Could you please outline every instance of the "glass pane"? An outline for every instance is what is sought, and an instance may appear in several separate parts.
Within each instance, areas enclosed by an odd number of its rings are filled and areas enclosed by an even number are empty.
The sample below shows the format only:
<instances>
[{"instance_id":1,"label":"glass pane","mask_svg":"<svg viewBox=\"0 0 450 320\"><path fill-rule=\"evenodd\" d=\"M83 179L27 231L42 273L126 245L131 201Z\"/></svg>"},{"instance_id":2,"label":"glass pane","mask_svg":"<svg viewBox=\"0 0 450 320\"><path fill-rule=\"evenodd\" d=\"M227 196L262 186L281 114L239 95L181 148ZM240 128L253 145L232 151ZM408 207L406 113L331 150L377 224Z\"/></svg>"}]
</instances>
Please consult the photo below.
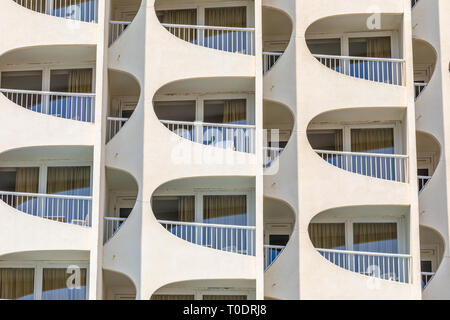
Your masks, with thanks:
<instances>
[{"instance_id":1,"label":"glass pane","mask_svg":"<svg viewBox=\"0 0 450 320\"><path fill-rule=\"evenodd\" d=\"M34 269L10 268L0 268L0 299L7 299L30 300L34 300Z\"/></svg>"},{"instance_id":2,"label":"glass pane","mask_svg":"<svg viewBox=\"0 0 450 320\"><path fill-rule=\"evenodd\" d=\"M375 129L351 129L351 152L364 152L384 154L394 154L394 128L379 128Z\"/></svg>"},{"instance_id":3,"label":"glass pane","mask_svg":"<svg viewBox=\"0 0 450 320\"><path fill-rule=\"evenodd\" d=\"M247 124L246 107L246 99L235 99L233 100L206 100L204 103L204 122L209 123L218 123L241 124Z\"/></svg>"},{"instance_id":4,"label":"glass pane","mask_svg":"<svg viewBox=\"0 0 450 320\"><path fill-rule=\"evenodd\" d=\"M281 246L286 246L289 240L289 235L270 235L269 238L269 243L270 245Z\"/></svg>"},{"instance_id":5,"label":"glass pane","mask_svg":"<svg viewBox=\"0 0 450 320\"><path fill-rule=\"evenodd\" d=\"M220 195L216 196L203 196L203 222L213 224L238 225L244 226L247 225L247 206L246 202L247 198L245 195L235 195L223 196Z\"/></svg>"},{"instance_id":6,"label":"glass pane","mask_svg":"<svg viewBox=\"0 0 450 320\"><path fill-rule=\"evenodd\" d=\"M343 139L342 130L308 130L308 139L313 149L318 150L341 151L343 150Z\"/></svg>"},{"instance_id":7,"label":"glass pane","mask_svg":"<svg viewBox=\"0 0 450 320\"><path fill-rule=\"evenodd\" d=\"M196 107L196 101L154 101L154 109L157 116L159 120L185 121L190 122L195 121Z\"/></svg>"},{"instance_id":8,"label":"glass pane","mask_svg":"<svg viewBox=\"0 0 450 320\"><path fill-rule=\"evenodd\" d=\"M72 69L68 70L51 70L50 87L50 91L55 92L87 93L92 93L92 69Z\"/></svg>"},{"instance_id":9,"label":"glass pane","mask_svg":"<svg viewBox=\"0 0 450 320\"><path fill-rule=\"evenodd\" d=\"M87 269L79 269L80 273L68 272L68 269L64 268L43 268L42 299L45 300L86 300L87 290L87 283L86 279Z\"/></svg>"},{"instance_id":10,"label":"glass pane","mask_svg":"<svg viewBox=\"0 0 450 320\"><path fill-rule=\"evenodd\" d=\"M246 7L225 7L221 8L205 8L205 25L209 26L238 27L243 28L247 26L246 16Z\"/></svg>"},{"instance_id":11,"label":"glass pane","mask_svg":"<svg viewBox=\"0 0 450 320\"><path fill-rule=\"evenodd\" d=\"M332 55L336 55L340 56L341 54L341 40L339 39L310 39L306 40L307 45L312 54Z\"/></svg>"},{"instance_id":12,"label":"glass pane","mask_svg":"<svg viewBox=\"0 0 450 320\"><path fill-rule=\"evenodd\" d=\"M152 202L152 208L155 215L158 220L174 221L175 222L179 221L182 222L194 222L195 218L195 196L180 196L178 197L153 197Z\"/></svg>"},{"instance_id":13,"label":"glass pane","mask_svg":"<svg viewBox=\"0 0 450 320\"><path fill-rule=\"evenodd\" d=\"M324 249L332 249L345 250L345 223L311 223L309 226L309 234L312 242L315 248Z\"/></svg>"},{"instance_id":14,"label":"glass pane","mask_svg":"<svg viewBox=\"0 0 450 320\"><path fill-rule=\"evenodd\" d=\"M4 191L15 192L16 190L16 173L15 169L3 169L5 170L0 170L0 191Z\"/></svg>"},{"instance_id":15,"label":"glass pane","mask_svg":"<svg viewBox=\"0 0 450 320\"><path fill-rule=\"evenodd\" d=\"M73 195L84 196L91 196L90 177L90 167L49 167L47 177L47 194Z\"/></svg>"},{"instance_id":16,"label":"glass pane","mask_svg":"<svg viewBox=\"0 0 450 320\"><path fill-rule=\"evenodd\" d=\"M172 24L193 25L197 25L197 9L184 9L180 10L157 10L156 13L160 23Z\"/></svg>"},{"instance_id":17,"label":"glass pane","mask_svg":"<svg viewBox=\"0 0 450 320\"><path fill-rule=\"evenodd\" d=\"M8 89L27 90L31 90L42 91L42 71L20 71L16 72L1 72L1 88Z\"/></svg>"},{"instance_id":18,"label":"glass pane","mask_svg":"<svg viewBox=\"0 0 450 320\"><path fill-rule=\"evenodd\" d=\"M366 38L349 38L349 52L350 56L359 57L387 58L391 58L391 41L390 37L370 37Z\"/></svg>"},{"instance_id":19,"label":"glass pane","mask_svg":"<svg viewBox=\"0 0 450 320\"><path fill-rule=\"evenodd\" d=\"M397 223L355 223L353 226L353 242L355 251L377 252L382 253L398 253L398 248Z\"/></svg>"}]
</instances>

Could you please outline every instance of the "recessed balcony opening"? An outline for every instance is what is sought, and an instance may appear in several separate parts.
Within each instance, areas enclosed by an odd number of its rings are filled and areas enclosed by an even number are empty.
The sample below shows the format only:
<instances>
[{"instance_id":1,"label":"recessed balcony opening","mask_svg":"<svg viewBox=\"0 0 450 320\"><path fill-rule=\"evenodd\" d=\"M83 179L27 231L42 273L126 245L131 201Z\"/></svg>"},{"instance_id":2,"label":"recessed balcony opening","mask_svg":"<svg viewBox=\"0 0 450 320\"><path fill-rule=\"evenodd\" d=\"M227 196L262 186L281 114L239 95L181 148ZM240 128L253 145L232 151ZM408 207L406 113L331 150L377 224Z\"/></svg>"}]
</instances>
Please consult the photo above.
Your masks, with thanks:
<instances>
[{"instance_id":1,"label":"recessed balcony opening","mask_svg":"<svg viewBox=\"0 0 450 320\"><path fill-rule=\"evenodd\" d=\"M288 243L295 225L295 214L291 207L286 203L276 199L265 197L264 200L264 267L266 271L269 268L282 252Z\"/></svg>"},{"instance_id":2,"label":"recessed balcony opening","mask_svg":"<svg viewBox=\"0 0 450 320\"><path fill-rule=\"evenodd\" d=\"M405 120L406 112L404 108L368 108L366 109L347 109L329 112L320 115L313 119L309 125L307 133L310 145L321 158L330 164L339 168L350 172L375 178L404 183L408 182L408 155L406 155L405 126Z\"/></svg>"},{"instance_id":3,"label":"recessed balcony opening","mask_svg":"<svg viewBox=\"0 0 450 320\"><path fill-rule=\"evenodd\" d=\"M445 243L443 237L436 230L424 226L420 226L420 239L421 261L422 285L422 289L425 289L434 276L442 261L444 253L445 247Z\"/></svg>"},{"instance_id":4,"label":"recessed balcony opening","mask_svg":"<svg viewBox=\"0 0 450 320\"><path fill-rule=\"evenodd\" d=\"M287 145L293 132L294 122L294 117L291 111L285 106L274 101L264 100L263 107L263 117L264 139L264 167L267 168L271 166L273 162L277 160Z\"/></svg>"},{"instance_id":5,"label":"recessed balcony opening","mask_svg":"<svg viewBox=\"0 0 450 320\"><path fill-rule=\"evenodd\" d=\"M186 1L179 1L175 4L162 0L155 0L155 6L156 14L160 22L170 33L179 38L192 44L223 51L248 55L255 55L254 1L242 1L232 0L219 6L206 0L199 0L194 3Z\"/></svg>"},{"instance_id":6,"label":"recessed balcony opening","mask_svg":"<svg viewBox=\"0 0 450 320\"><path fill-rule=\"evenodd\" d=\"M107 202L106 205L106 210L104 220L104 243L105 243L114 236L129 216L135 206L138 192L138 186L136 181L128 172L110 168L106 168L106 184L107 188L106 195Z\"/></svg>"},{"instance_id":7,"label":"recessed balcony opening","mask_svg":"<svg viewBox=\"0 0 450 320\"><path fill-rule=\"evenodd\" d=\"M381 26L370 32L367 25L376 22L369 14L334 16L317 21L308 28L305 35L307 45L310 51L317 60L327 67L346 76L354 77L366 80L400 86L404 85L404 61L402 57L402 42L401 35L402 15L386 14L380 13Z\"/></svg>"},{"instance_id":8,"label":"recessed balcony opening","mask_svg":"<svg viewBox=\"0 0 450 320\"><path fill-rule=\"evenodd\" d=\"M85 251L30 251L5 255L0 258L0 300L87 300L89 279L89 252Z\"/></svg>"},{"instance_id":9,"label":"recessed balcony opening","mask_svg":"<svg viewBox=\"0 0 450 320\"><path fill-rule=\"evenodd\" d=\"M321 213L312 220L308 228L309 235L312 243L318 252L326 259L332 263L344 269L364 275L381 279L405 283L411 283L411 266L409 226L409 208L401 206L358 206L333 209Z\"/></svg>"},{"instance_id":10,"label":"recessed balcony opening","mask_svg":"<svg viewBox=\"0 0 450 320\"><path fill-rule=\"evenodd\" d=\"M425 132L417 131L416 136L417 161L418 185L419 193L424 189L432 177L439 163L441 154L441 148L440 144L437 139L433 136Z\"/></svg>"},{"instance_id":11,"label":"recessed balcony opening","mask_svg":"<svg viewBox=\"0 0 450 320\"><path fill-rule=\"evenodd\" d=\"M244 280L236 279L226 280L218 279L216 280L198 280L178 282L167 285L159 289L152 295L151 300L256 300L256 282L253 280Z\"/></svg>"},{"instance_id":12,"label":"recessed balcony opening","mask_svg":"<svg viewBox=\"0 0 450 320\"><path fill-rule=\"evenodd\" d=\"M142 0L111 0L110 9L109 35L109 45L110 45L119 38L121 34L125 31L132 22L137 14L141 5Z\"/></svg>"},{"instance_id":13,"label":"recessed balcony opening","mask_svg":"<svg viewBox=\"0 0 450 320\"><path fill-rule=\"evenodd\" d=\"M140 86L137 80L130 74L124 72L113 70L109 70L108 84L109 86L109 108L107 120L107 131L106 140L107 142L113 138L121 129L126 123L132 115L138 103L140 95Z\"/></svg>"},{"instance_id":14,"label":"recessed balcony opening","mask_svg":"<svg viewBox=\"0 0 450 320\"><path fill-rule=\"evenodd\" d=\"M121 273L108 270L103 270L103 279L105 298L108 300L136 300L136 288L133 282L130 278L125 275Z\"/></svg>"},{"instance_id":15,"label":"recessed balcony opening","mask_svg":"<svg viewBox=\"0 0 450 320\"><path fill-rule=\"evenodd\" d=\"M432 45L425 41L417 39L413 39L413 48L414 70L415 93L417 99L428 84L431 79L434 72L437 60L437 54L435 50Z\"/></svg>"},{"instance_id":16,"label":"recessed balcony opening","mask_svg":"<svg viewBox=\"0 0 450 320\"><path fill-rule=\"evenodd\" d=\"M157 92L153 100L156 115L164 126L181 137L190 141L213 147L248 153L255 153L255 116L254 83L253 78L204 78L179 81L166 85Z\"/></svg>"},{"instance_id":17,"label":"recessed balcony opening","mask_svg":"<svg viewBox=\"0 0 450 320\"><path fill-rule=\"evenodd\" d=\"M87 22L98 22L98 0L23 0L12 0L23 7L24 7L40 13L50 15L56 17Z\"/></svg>"},{"instance_id":18,"label":"recessed balcony opening","mask_svg":"<svg viewBox=\"0 0 450 320\"><path fill-rule=\"evenodd\" d=\"M263 72L266 73L272 68L284 52L289 44L292 32L292 19L285 13L283 11L268 7L262 7L262 28L263 50Z\"/></svg>"},{"instance_id":19,"label":"recessed balcony opening","mask_svg":"<svg viewBox=\"0 0 450 320\"><path fill-rule=\"evenodd\" d=\"M65 147L33 147L13 150L0 154L0 201L22 212L33 216L55 221L86 227L91 226L92 202L92 147Z\"/></svg>"},{"instance_id":20,"label":"recessed balcony opening","mask_svg":"<svg viewBox=\"0 0 450 320\"><path fill-rule=\"evenodd\" d=\"M255 255L255 178L241 177L211 177L209 178L191 178L172 181L163 185L156 190L152 197L152 208L156 218L165 229L174 235L186 241L209 248L246 255Z\"/></svg>"},{"instance_id":21,"label":"recessed balcony opening","mask_svg":"<svg viewBox=\"0 0 450 320\"><path fill-rule=\"evenodd\" d=\"M56 117L85 122L94 122L95 104L95 70L96 50L95 46L48 46L44 47L34 47L19 49L9 52L0 57L0 91L3 95L14 103L28 110Z\"/></svg>"}]
</instances>

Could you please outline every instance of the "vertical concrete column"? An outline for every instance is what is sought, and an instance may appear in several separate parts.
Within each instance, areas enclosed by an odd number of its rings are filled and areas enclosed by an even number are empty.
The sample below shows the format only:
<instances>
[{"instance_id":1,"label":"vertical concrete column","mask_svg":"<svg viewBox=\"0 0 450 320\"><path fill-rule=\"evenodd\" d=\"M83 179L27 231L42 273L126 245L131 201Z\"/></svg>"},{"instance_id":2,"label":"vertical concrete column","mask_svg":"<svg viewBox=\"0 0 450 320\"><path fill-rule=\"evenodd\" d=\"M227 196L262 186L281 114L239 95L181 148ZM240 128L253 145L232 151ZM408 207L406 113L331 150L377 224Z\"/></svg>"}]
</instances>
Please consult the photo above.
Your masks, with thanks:
<instances>
[{"instance_id":1,"label":"vertical concrete column","mask_svg":"<svg viewBox=\"0 0 450 320\"><path fill-rule=\"evenodd\" d=\"M109 1L99 1L98 8L98 30L96 62L96 86L95 90L96 94L95 109L95 134L93 152L93 164L92 168L93 172L92 195L92 225L89 276L89 300L103 299L102 263L103 251L103 221L105 206L105 151L106 117L108 98L108 69L107 65L108 41Z\"/></svg>"}]
</instances>

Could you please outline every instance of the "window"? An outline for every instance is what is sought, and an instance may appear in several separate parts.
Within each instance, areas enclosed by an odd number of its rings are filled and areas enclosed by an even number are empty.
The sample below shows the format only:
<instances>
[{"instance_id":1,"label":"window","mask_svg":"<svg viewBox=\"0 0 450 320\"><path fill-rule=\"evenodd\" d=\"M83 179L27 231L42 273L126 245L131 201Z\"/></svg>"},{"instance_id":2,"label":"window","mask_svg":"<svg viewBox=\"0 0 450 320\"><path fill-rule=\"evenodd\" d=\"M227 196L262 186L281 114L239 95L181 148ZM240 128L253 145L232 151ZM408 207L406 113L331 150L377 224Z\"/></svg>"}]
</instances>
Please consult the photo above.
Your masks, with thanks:
<instances>
[{"instance_id":1,"label":"window","mask_svg":"<svg viewBox=\"0 0 450 320\"><path fill-rule=\"evenodd\" d=\"M269 245L280 246L286 246L290 238L288 234L279 235L277 234L272 234L270 235L269 236Z\"/></svg>"},{"instance_id":2,"label":"window","mask_svg":"<svg viewBox=\"0 0 450 320\"><path fill-rule=\"evenodd\" d=\"M217 123L240 124L246 124L246 99L235 99L233 100L208 100L204 101L204 122L209 123Z\"/></svg>"},{"instance_id":3,"label":"window","mask_svg":"<svg viewBox=\"0 0 450 320\"><path fill-rule=\"evenodd\" d=\"M197 9L182 9L180 10L157 10L156 13L160 23L174 24L191 25L197 25Z\"/></svg>"},{"instance_id":4,"label":"window","mask_svg":"<svg viewBox=\"0 0 450 320\"><path fill-rule=\"evenodd\" d=\"M195 196L178 196L176 197L154 197L152 201L152 208L155 215L158 220L174 221L187 222L195 222Z\"/></svg>"},{"instance_id":5,"label":"window","mask_svg":"<svg viewBox=\"0 0 450 320\"><path fill-rule=\"evenodd\" d=\"M342 130L308 130L308 138L311 145L313 149L318 150L343 151L343 134Z\"/></svg>"},{"instance_id":6,"label":"window","mask_svg":"<svg viewBox=\"0 0 450 320\"><path fill-rule=\"evenodd\" d=\"M34 276L35 270L32 268L0 268L0 299L7 299L30 300L34 300Z\"/></svg>"},{"instance_id":7,"label":"window","mask_svg":"<svg viewBox=\"0 0 450 320\"><path fill-rule=\"evenodd\" d=\"M393 253L398 253L398 248L397 223L353 223L353 249L356 251L374 252Z\"/></svg>"},{"instance_id":8,"label":"window","mask_svg":"<svg viewBox=\"0 0 450 320\"><path fill-rule=\"evenodd\" d=\"M20 192L25 193L38 193L39 175L39 168L29 167L31 168L0 168L0 191Z\"/></svg>"},{"instance_id":9,"label":"window","mask_svg":"<svg viewBox=\"0 0 450 320\"><path fill-rule=\"evenodd\" d=\"M182 121L186 121L191 122L195 121L196 115L196 101L158 101L154 103L154 109L157 116L160 120Z\"/></svg>"},{"instance_id":10,"label":"window","mask_svg":"<svg viewBox=\"0 0 450 320\"><path fill-rule=\"evenodd\" d=\"M311 223L309 226L309 234L312 242L315 248L326 249L335 249L344 250L346 245L345 240L345 223Z\"/></svg>"},{"instance_id":11,"label":"window","mask_svg":"<svg viewBox=\"0 0 450 320\"><path fill-rule=\"evenodd\" d=\"M341 40L338 38L334 39L307 39L306 42L308 47L312 54L332 55L336 55L340 56L341 54Z\"/></svg>"},{"instance_id":12,"label":"window","mask_svg":"<svg viewBox=\"0 0 450 320\"><path fill-rule=\"evenodd\" d=\"M247 20L246 7L225 7L221 8L205 8L205 25L210 26L217 26L230 27L245 28L247 25Z\"/></svg>"},{"instance_id":13,"label":"window","mask_svg":"<svg viewBox=\"0 0 450 320\"><path fill-rule=\"evenodd\" d=\"M42 300L86 300L87 290L87 281L86 277L87 269L79 269L79 279L71 280L72 273L68 272L68 268L44 268L43 271L42 296Z\"/></svg>"},{"instance_id":14,"label":"window","mask_svg":"<svg viewBox=\"0 0 450 320\"><path fill-rule=\"evenodd\" d=\"M90 167L49 167L47 177L47 194L73 195L84 196L91 196L90 177Z\"/></svg>"},{"instance_id":15,"label":"window","mask_svg":"<svg viewBox=\"0 0 450 320\"><path fill-rule=\"evenodd\" d=\"M43 77L42 75L42 71L16 71L12 72L1 72L1 88L8 89L27 90L31 90L42 91L42 81Z\"/></svg>"},{"instance_id":16,"label":"window","mask_svg":"<svg viewBox=\"0 0 450 320\"><path fill-rule=\"evenodd\" d=\"M203 197L203 222L205 223L233 225L247 225L247 197L244 195L208 195Z\"/></svg>"},{"instance_id":17,"label":"window","mask_svg":"<svg viewBox=\"0 0 450 320\"><path fill-rule=\"evenodd\" d=\"M365 38L349 38L349 56L360 57L386 58L391 58L391 37L369 37Z\"/></svg>"},{"instance_id":18,"label":"window","mask_svg":"<svg viewBox=\"0 0 450 320\"><path fill-rule=\"evenodd\" d=\"M50 77L50 91L55 92L85 93L92 93L92 78L93 76L92 69L71 69L69 70L52 70Z\"/></svg>"},{"instance_id":19,"label":"window","mask_svg":"<svg viewBox=\"0 0 450 320\"><path fill-rule=\"evenodd\" d=\"M351 152L363 152L385 154L394 154L394 128L378 128L374 129L368 128L370 129L351 129Z\"/></svg>"}]
</instances>

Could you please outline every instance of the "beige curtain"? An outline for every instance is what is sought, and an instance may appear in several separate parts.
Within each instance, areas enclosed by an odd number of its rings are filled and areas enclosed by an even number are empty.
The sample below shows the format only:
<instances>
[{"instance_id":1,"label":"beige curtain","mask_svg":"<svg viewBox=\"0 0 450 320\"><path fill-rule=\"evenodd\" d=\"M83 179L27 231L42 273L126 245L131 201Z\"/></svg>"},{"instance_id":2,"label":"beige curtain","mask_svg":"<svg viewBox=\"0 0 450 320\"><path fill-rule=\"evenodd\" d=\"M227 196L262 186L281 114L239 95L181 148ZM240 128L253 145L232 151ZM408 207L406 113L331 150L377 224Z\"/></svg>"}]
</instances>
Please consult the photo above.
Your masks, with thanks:
<instances>
[{"instance_id":1,"label":"beige curtain","mask_svg":"<svg viewBox=\"0 0 450 320\"><path fill-rule=\"evenodd\" d=\"M365 152L389 148L394 148L394 134L392 128L382 128L378 129L351 129L351 152Z\"/></svg>"},{"instance_id":2,"label":"beige curtain","mask_svg":"<svg viewBox=\"0 0 450 320\"><path fill-rule=\"evenodd\" d=\"M243 28L247 26L246 15L246 7L227 7L223 8L205 8L205 25L209 26L238 27Z\"/></svg>"},{"instance_id":3,"label":"beige curtain","mask_svg":"<svg viewBox=\"0 0 450 320\"><path fill-rule=\"evenodd\" d=\"M353 243L356 250L363 251L372 251L388 253L397 253L397 242L391 240L397 240L397 223L355 223L353 226Z\"/></svg>"},{"instance_id":4,"label":"beige curtain","mask_svg":"<svg viewBox=\"0 0 450 320\"><path fill-rule=\"evenodd\" d=\"M335 134L335 150L333 151L343 151L343 134L342 130L336 130L334 136Z\"/></svg>"},{"instance_id":5,"label":"beige curtain","mask_svg":"<svg viewBox=\"0 0 450 320\"><path fill-rule=\"evenodd\" d=\"M238 100L226 100L224 103L224 112L223 123L234 123L240 121L245 121L246 119L246 100L242 99Z\"/></svg>"},{"instance_id":6,"label":"beige curtain","mask_svg":"<svg viewBox=\"0 0 450 320\"><path fill-rule=\"evenodd\" d=\"M153 294L150 300L189 300L194 300L194 295L159 295Z\"/></svg>"},{"instance_id":7,"label":"beige curtain","mask_svg":"<svg viewBox=\"0 0 450 320\"><path fill-rule=\"evenodd\" d=\"M16 192L31 193L38 193L39 173L39 168L16 168L16 183L15 190Z\"/></svg>"},{"instance_id":8,"label":"beige curtain","mask_svg":"<svg viewBox=\"0 0 450 320\"><path fill-rule=\"evenodd\" d=\"M247 296L243 295L203 295L203 300L247 300Z\"/></svg>"},{"instance_id":9,"label":"beige curtain","mask_svg":"<svg viewBox=\"0 0 450 320\"><path fill-rule=\"evenodd\" d=\"M181 10L163 10L157 11L157 14L161 23L174 24L193 25L197 25L197 9L183 9Z\"/></svg>"},{"instance_id":10,"label":"beige curtain","mask_svg":"<svg viewBox=\"0 0 450 320\"><path fill-rule=\"evenodd\" d=\"M178 204L178 211L179 221L188 222L194 222L195 220L195 197L191 196L181 196L183 197L179 197Z\"/></svg>"},{"instance_id":11,"label":"beige curtain","mask_svg":"<svg viewBox=\"0 0 450 320\"><path fill-rule=\"evenodd\" d=\"M328 249L332 249L341 247L345 247L345 224L341 223L311 223L309 226L309 234L312 242L315 248Z\"/></svg>"},{"instance_id":12,"label":"beige curtain","mask_svg":"<svg viewBox=\"0 0 450 320\"><path fill-rule=\"evenodd\" d=\"M237 216L247 213L246 200L246 195L231 195L229 196L203 196L203 220L209 220L221 218L226 219L220 223L227 224L238 225L242 224L240 220Z\"/></svg>"},{"instance_id":13,"label":"beige curtain","mask_svg":"<svg viewBox=\"0 0 450 320\"><path fill-rule=\"evenodd\" d=\"M34 269L8 268L2 268L0 271L0 299L16 299L30 295L34 293Z\"/></svg>"},{"instance_id":14,"label":"beige curtain","mask_svg":"<svg viewBox=\"0 0 450 320\"><path fill-rule=\"evenodd\" d=\"M391 42L390 37L381 37L379 38L368 38L367 41L367 56L369 57L382 58L391 58Z\"/></svg>"},{"instance_id":15,"label":"beige curtain","mask_svg":"<svg viewBox=\"0 0 450 320\"><path fill-rule=\"evenodd\" d=\"M62 193L60 192L73 191L69 194L76 195L83 195L81 194L75 194L74 191L81 189L90 188L90 167L48 167L47 188L47 193L49 194Z\"/></svg>"},{"instance_id":16,"label":"beige curtain","mask_svg":"<svg viewBox=\"0 0 450 320\"><path fill-rule=\"evenodd\" d=\"M68 92L73 93L92 93L92 69L75 69L73 70L69 70Z\"/></svg>"},{"instance_id":17,"label":"beige curtain","mask_svg":"<svg viewBox=\"0 0 450 320\"><path fill-rule=\"evenodd\" d=\"M67 280L72 274L67 272L67 268L43 268L43 275L42 292L45 292L54 290L67 288ZM81 286L86 286L86 279L87 269L81 269L80 276L81 276L80 283Z\"/></svg>"}]
</instances>

